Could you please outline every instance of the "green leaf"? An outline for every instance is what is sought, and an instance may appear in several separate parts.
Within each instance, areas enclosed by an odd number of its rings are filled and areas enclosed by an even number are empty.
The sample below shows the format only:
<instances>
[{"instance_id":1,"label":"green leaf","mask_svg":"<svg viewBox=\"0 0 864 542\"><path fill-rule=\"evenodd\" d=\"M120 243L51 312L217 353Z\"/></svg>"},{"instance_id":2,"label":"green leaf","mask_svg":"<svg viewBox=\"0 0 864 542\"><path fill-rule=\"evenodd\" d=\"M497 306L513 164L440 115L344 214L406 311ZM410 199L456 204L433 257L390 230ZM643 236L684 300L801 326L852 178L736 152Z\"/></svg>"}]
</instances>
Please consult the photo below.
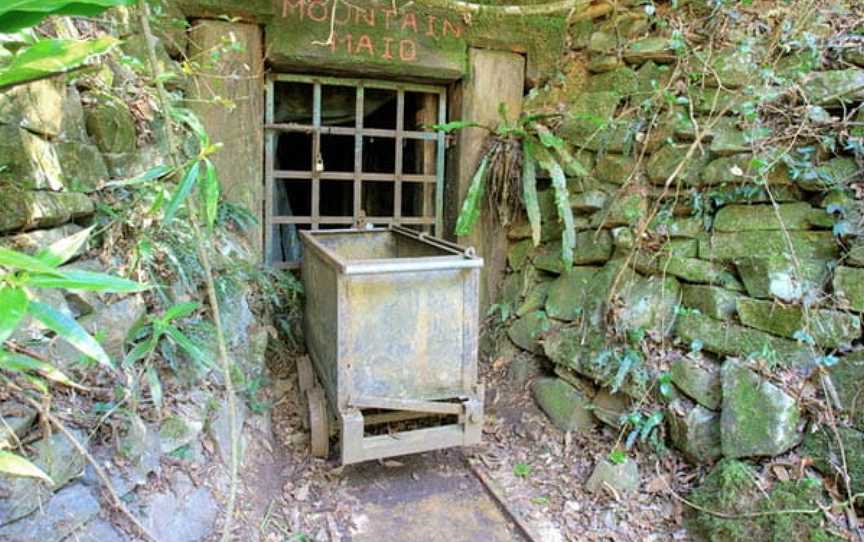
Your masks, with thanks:
<instances>
[{"instance_id":1,"label":"green leaf","mask_svg":"<svg viewBox=\"0 0 864 542\"><path fill-rule=\"evenodd\" d=\"M50 306L36 301L31 301L29 311L34 317L81 352L105 366L112 367L111 360L100 344L90 335L73 319Z\"/></svg>"},{"instance_id":2,"label":"green leaf","mask_svg":"<svg viewBox=\"0 0 864 542\"><path fill-rule=\"evenodd\" d=\"M11 33L37 24L43 19L51 15L84 16L96 16L111 7L132 5L135 0L4 0L0 8L0 33Z\"/></svg>"},{"instance_id":3,"label":"green leaf","mask_svg":"<svg viewBox=\"0 0 864 542\"><path fill-rule=\"evenodd\" d=\"M48 363L35 359L25 355L11 353L0 351L0 369L3 369L16 372L35 372L50 380L67 386L78 387L66 374Z\"/></svg>"},{"instance_id":4,"label":"green leaf","mask_svg":"<svg viewBox=\"0 0 864 542\"><path fill-rule=\"evenodd\" d=\"M55 275L61 273L55 267L46 263L39 259L4 247L0 247L0 267L5 267L14 271L26 271L36 273L52 274Z\"/></svg>"},{"instance_id":5,"label":"green leaf","mask_svg":"<svg viewBox=\"0 0 864 542\"><path fill-rule=\"evenodd\" d=\"M197 363L206 366L211 365L210 361L199 346L174 326L167 326L165 331L168 336Z\"/></svg>"},{"instance_id":6,"label":"green leaf","mask_svg":"<svg viewBox=\"0 0 864 542\"><path fill-rule=\"evenodd\" d=\"M616 450L611 452L608 457L610 462L619 465L624 463L627 459L627 455L625 451L621 450Z\"/></svg>"},{"instance_id":7,"label":"green leaf","mask_svg":"<svg viewBox=\"0 0 864 542\"><path fill-rule=\"evenodd\" d=\"M187 126L195 133L202 151L210 146L210 140L205 128L195 113L186 108L172 107L170 111L171 116L178 122Z\"/></svg>"},{"instance_id":8,"label":"green leaf","mask_svg":"<svg viewBox=\"0 0 864 542\"><path fill-rule=\"evenodd\" d=\"M546 152L538 152L538 162L544 169L548 171L552 179L556 207L559 218L565 223L562 234L562 260L565 270L569 270L573 263L573 253L576 242L576 233L574 219L569 199L569 194L566 183L566 177L559 163Z\"/></svg>"},{"instance_id":9,"label":"green leaf","mask_svg":"<svg viewBox=\"0 0 864 542\"><path fill-rule=\"evenodd\" d=\"M0 287L0 344L6 341L12 334L20 323L26 313L29 303L27 295L23 289L10 287Z\"/></svg>"},{"instance_id":10,"label":"green leaf","mask_svg":"<svg viewBox=\"0 0 864 542\"><path fill-rule=\"evenodd\" d=\"M182 204L192 190L199 177L200 162L196 160L187 171L182 180L174 192L165 211L164 218L164 225L171 222Z\"/></svg>"},{"instance_id":11,"label":"green leaf","mask_svg":"<svg viewBox=\"0 0 864 542\"><path fill-rule=\"evenodd\" d=\"M55 267L65 263L77 254L81 248L88 239L95 226L93 226L58 241L36 254L36 258L42 261L51 267Z\"/></svg>"},{"instance_id":12,"label":"green leaf","mask_svg":"<svg viewBox=\"0 0 864 542\"><path fill-rule=\"evenodd\" d=\"M123 367L127 367L139 360L144 358L149 355L152 350L156 347L158 340L158 336L154 335L147 340L136 344L126 355L122 363Z\"/></svg>"},{"instance_id":13,"label":"green leaf","mask_svg":"<svg viewBox=\"0 0 864 542\"><path fill-rule=\"evenodd\" d=\"M72 290L95 291L110 293L131 293L143 291L149 289L149 285L139 283L131 280L102 273L72 269L70 270L62 271L54 275L36 274L27 276L27 285L44 288L62 288Z\"/></svg>"},{"instance_id":14,"label":"green leaf","mask_svg":"<svg viewBox=\"0 0 864 542\"><path fill-rule=\"evenodd\" d=\"M161 382L157 373L154 367L151 366L146 368L145 372L145 376L147 380L150 391L151 397L156 408L161 410L163 399L163 392Z\"/></svg>"},{"instance_id":15,"label":"green leaf","mask_svg":"<svg viewBox=\"0 0 864 542\"><path fill-rule=\"evenodd\" d=\"M185 317L193 313L199 308L200 304L196 302L187 302L174 305L167 310L159 320L167 323L179 318Z\"/></svg>"},{"instance_id":16,"label":"green leaf","mask_svg":"<svg viewBox=\"0 0 864 542\"><path fill-rule=\"evenodd\" d=\"M541 220L542 220L537 191L536 180L536 164L532 150L530 140L526 139L523 142L523 160L522 179L523 201L531 228L532 234L532 238L534 246L539 245L541 238Z\"/></svg>"},{"instance_id":17,"label":"green leaf","mask_svg":"<svg viewBox=\"0 0 864 542\"><path fill-rule=\"evenodd\" d=\"M215 167L209 159L205 159L206 172L205 173L202 195L204 202L205 216L207 227L212 230L217 217L220 189Z\"/></svg>"},{"instance_id":18,"label":"green leaf","mask_svg":"<svg viewBox=\"0 0 864 542\"><path fill-rule=\"evenodd\" d=\"M53 480L44 472L31 462L15 454L5 451L0 451L0 472L14 476L23 477L32 477L41 479L53 485Z\"/></svg>"},{"instance_id":19,"label":"green leaf","mask_svg":"<svg viewBox=\"0 0 864 542\"><path fill-rule=\"evenodd\" d=\"M486 128L481 125L475 122L471 121L453 121L443 124L435 124L430 127L434 130L449 133L466 128L473 127L477 127Z\"/></svg>"},{"instance_id":20,"label":"green leaf","mask_svg":"<svg viewBox=\"0 0 864 542\"><path fill-rule=\"evenodd\" d=\"M11 86L43 78L70 70L81 65L90 57L107 51L120 41L108 35L91 40L71 40L61 39L41 40L17 53L8 64L0 69L0 89Z\"/></svg>"},{"instance_id":21,"label":"green leaf","mask_svg":"<svg viewBox=\"0 0 864 542\"><path fill-rule=\"evenodd\" d=\"M149 183L151 181L165 176L174 171L174 167L165 164L156 166L133 178L114 181L110 181L104 184L105 187L119 187L132 186Z\"/></svg>"},{"instance_id":22,"label":"green leaf","mask_svg":"<svg viewBox=\"0 0 864 542\"><path fill-rule=\"evenodd\" d=\"M456 230L456 234L460 236L468 235L476 222L480 215L483 202L483 197L485 190L486 173L490 156L486 153L483 157L473 177L467 194L457 221Z\"/></svg>"}]
</instances>

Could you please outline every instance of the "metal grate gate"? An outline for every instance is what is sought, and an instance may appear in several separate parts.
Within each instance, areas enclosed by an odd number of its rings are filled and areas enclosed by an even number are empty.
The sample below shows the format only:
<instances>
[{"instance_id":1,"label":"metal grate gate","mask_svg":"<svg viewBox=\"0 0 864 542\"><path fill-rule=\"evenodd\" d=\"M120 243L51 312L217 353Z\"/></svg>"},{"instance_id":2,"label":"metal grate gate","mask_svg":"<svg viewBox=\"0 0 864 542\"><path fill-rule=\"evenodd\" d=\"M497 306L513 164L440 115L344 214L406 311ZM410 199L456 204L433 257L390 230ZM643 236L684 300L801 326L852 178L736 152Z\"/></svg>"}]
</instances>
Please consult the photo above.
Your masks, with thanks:
<instances>
[{"instance_id":1,"label":"metal grate gate","mask_svg":"<svg viewBox=\"0 0 864 542\"><path fill-rule=\"evenodd\" d=\"M269 264L283 268L297 268L301 254L298 231L349 227L361 220L374 225L398 224L442 235L442 222L445 134L430 127L446 122L446 89L437 86L372 80L277 74L268 78L265 132L265 253ZM405 118L408 105L415 118Z\"/></svg>"}]
</instances>

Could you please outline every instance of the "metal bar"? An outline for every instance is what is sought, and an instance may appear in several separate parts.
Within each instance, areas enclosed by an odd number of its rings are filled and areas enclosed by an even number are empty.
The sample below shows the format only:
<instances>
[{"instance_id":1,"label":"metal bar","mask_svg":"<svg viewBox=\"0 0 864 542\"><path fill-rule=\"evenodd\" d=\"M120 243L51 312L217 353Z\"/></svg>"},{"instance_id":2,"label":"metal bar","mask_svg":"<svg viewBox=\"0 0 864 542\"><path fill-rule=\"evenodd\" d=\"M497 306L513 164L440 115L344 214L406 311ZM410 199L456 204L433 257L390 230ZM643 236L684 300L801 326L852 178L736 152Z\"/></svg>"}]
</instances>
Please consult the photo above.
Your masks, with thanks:
<instances>
[{"instance_id":1,"label":"metal bar","mask_svg":"<svg viewBox=\"0 0 864 542\"><path fill-rule=\"evenodd\" d=\"M311 230L318 230L318 225L317 218L320 212L320 170L319 165L322 161L320 134L322 107L322 87L320 83L316 82L313 88L313 123L315 130L313 134L313 146L312 170L311 209L312 216L311 220Z\"/></svg>"},{"instance_id":2,"label":"metal bar","mask_svg":"<svg viewBox=\"0 0 864 542\"><path fill-rule=\"evenodd\" d=\"M443 212L444 190L445 145L445 135L443 131L437 131L437 140L436 175L437 179L435 201L435 235L439 237L443 237ZM438 117L439 124L446 124L446 108L447 104L446 95L443 91L439 96Z\"/></svg>"},{"instance_id":3,"label":"metal bar","mask_svg":"<svg viewBox=\"0 0 864 542\"><path fill-rule=\"evenodd\" d=\"M321 126L318 131L325 135L343 135L352 136L359 132L362 136L386 138L396 138L396 130L380 128L366 128L359 130L353 127L335 126ZM270 131L303 133L312 134L315 130L314 126L302 124L290 123L273 123L265 125L265 129ZM438 136L437 132L409 130L402 131L403 139L411 139L432 141L436 140Z\"/></svg>"},{"instance_id":4,"label":"metal bar","mask_svg":"<svg viewBox=\"0 0 864 542\"><path fill-rule=\"evenodd\" d=\"M462 444L464 430L460 424L453 424L436 427L400 432L393 435L385 435L361 438L358 443L355 439L343 438L343 465L365 461L459 446Z\"/></svg>"},{"instance_id":5,"label":"metal bar","mask_svg":"<svg viewBox=\"0 0 864 542\"><path fill-rule=\"evenodd\" d=\"M271 223L275 225L282 224L306 224L311 225L313 220L311 216L277 215L271 217ZM318 219L319 224L340 224L353 225L356 221L353 217L339 216L319 216ZM434 218L426 217L404 217L400 219L400 223L404 225L434 225ZM390 225L394 223L394 217L365 217L367 223L376 224Z\"/></svg>"},{"instance_id":6,"label":"metal bar","mask_svg":"<svg viewBox=\"0 0 864 542\"><path fill-rule=\"evenodd\" d=\"M395 166L394 201L393 211L393 215L397 222L402 217L402 181L403 159L403 139L405 99L405 91L400 88L397 92L397 109L396 113Z\"/></svg>"},{"instance_id":7,"label":"metal bar","mask_svg":"<svg viewBox=\"0 0 864 542\"><path fill-rule=\"evenodd\" d=\"M296 74L274 74L270 77L276 81L311 83L317 83L334 86L356 86L362 83L365 88L370 88L394 90L403 89L409 91L432 93L439 94L445 91L441 87L419 83L400 82L347 78L320 76L315 76Z\"/></svg>"},{"instance_id":8,"label":"metal bar","mask_svg":"<svg viewBox=\"0 0 864 542\"><path fill-rule=\"evenodd\" d=\"M273 132L265 131L265 187L264 210L264 261L269 264L272 264L273 225L271 221L272 217L272 208L274 201L274 185L273 181L274 177L275 140L276 136ZM269 123L273 121L274 111L274 83L272 79L268 79L266 85L265 121Z\"/></svg>"},{"instance_id":9,"label":"metal bar","mask_svg":"<svg viewBox=\"0 0 864 542\"><path fill-rule=\"evenodd\" d=\"M273 179L292 180L290 179L308 180L312 180L312 172L304 170L273 170ZM350 181L355 180L355 173L349 172L331 172L325 171L319 173L318 179L323 180L333 180ZM402 180L408 182L435 184L437 180L436 176L413 174L407 175L403 174ZM362 174L362 180L369 181L386 181L393 182L396 178L395 174L373 173Z\"/></svg>"},{"instance_id":10,"label":"metal bar","mask_svg":"<svg viewBox=\"0 0 864 542\"><path fill-rule=\"evenodd\" d=\"M374 408L392 410L401 410L415 412L421 412L433 414L446 414L457 415L461 414L464 410L462 403L448 402L438 402L413 399L379 397L371 396L357 396L349 400L349 406L356 408Z\"/></svg>"},{"instance_id":11,"label":"metal bar","mask_svg":"<svg viewBox=\"0 0 864 542\"><path fill-rule=\"evenodd\" d=\"M354 170L352 178L354 184L353 189L353 210L352 214L355 222L359 222L362 210L362 176L363 153L363 125L365 105L365 90L362 83L357 86L356 103L356 124L357 132L355 135L355 153Z\"/></svg>"},{"instance_id":12,"label":"metal bar","mask_svg":"<svg viewBox=\"0 0 864 542\"><path fill-rule=\"evenodd\" d=\"M426 418L430 417L429 413L398 411L389 412L370 414L364 414L363 417L364 426L368 426L379 425L389 423L407 421Z\"/></svg>"},{"instance_id":13,"label":"metal bar","mask_svg":"<svg viewBox=\"0 0 864 542\"><path fill-rule=\"evenodd\" d=\"M431 257L413 260L411 259L387 260L353 261L345 265L344 275L365 275L399 273L407 273L476 268L480 268L484 265L482 259L451 256Z\"/></svg>"}]
</instances>

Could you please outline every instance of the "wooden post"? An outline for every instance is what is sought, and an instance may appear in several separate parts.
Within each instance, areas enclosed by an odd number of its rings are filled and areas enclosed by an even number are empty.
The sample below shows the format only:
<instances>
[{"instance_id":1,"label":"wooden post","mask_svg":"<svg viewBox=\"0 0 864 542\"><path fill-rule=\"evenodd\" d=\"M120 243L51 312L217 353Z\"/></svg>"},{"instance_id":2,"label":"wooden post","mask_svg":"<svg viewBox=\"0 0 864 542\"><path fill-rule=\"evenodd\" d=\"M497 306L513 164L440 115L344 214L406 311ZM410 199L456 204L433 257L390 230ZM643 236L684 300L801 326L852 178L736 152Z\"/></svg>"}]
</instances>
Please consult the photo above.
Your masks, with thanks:
<instances>
[{"instance_id":1,"label":"wooden post","mask_svg":"<svg viewBox=\"0 0 864 542\"><path fill-rule=\"evenodd\" d=\"M190 33L189 57L198 60L204 68L193 79L190 88L190 106L198 115L214 143L221 143L224 147L211 158L216 167L225 200L246 206L263 224L263 131L264 59L262 30L258 25L199 19L195 21ZM242 46L211 63L209 55L223 45L226 38L234 40ZM261 258L262 252L262 229L256 226L248 232L249 243ZM226 101L233 103L233 107L226 107ZM218 97L222 103L213 102Z\"/></svg>"},{"instance_id":2,"label":"wooden post","mask_svg":"<svg viewBox=\"0 0 864 542\"><path fill-rule=\"evenodd\" d=\"M468 74L461 84L461 106L455 119L477 122L494 128L500 121L498 109L501 103L505 104L511 122L518 118L521 112L525 80L525 58L515 53L471 48L469 52ZM460 244L473 246L484 259L485 264L480 286L481 314L485 313L487 307L495 300L500 282L506 269L506 257L508 246L506 232L497 220L485 211L471 234L457 239ZM451 153L451 169L454 173L458 188L449 192L451 198L455 197L457 201L449 201L448 206L457 216L468 190L471 179L479 163L488 132L480 128L467 128L458 134L456 152ZM455 216L451 213L446 229L451 233L455 225Z\"/></svg>"}]
</instances>

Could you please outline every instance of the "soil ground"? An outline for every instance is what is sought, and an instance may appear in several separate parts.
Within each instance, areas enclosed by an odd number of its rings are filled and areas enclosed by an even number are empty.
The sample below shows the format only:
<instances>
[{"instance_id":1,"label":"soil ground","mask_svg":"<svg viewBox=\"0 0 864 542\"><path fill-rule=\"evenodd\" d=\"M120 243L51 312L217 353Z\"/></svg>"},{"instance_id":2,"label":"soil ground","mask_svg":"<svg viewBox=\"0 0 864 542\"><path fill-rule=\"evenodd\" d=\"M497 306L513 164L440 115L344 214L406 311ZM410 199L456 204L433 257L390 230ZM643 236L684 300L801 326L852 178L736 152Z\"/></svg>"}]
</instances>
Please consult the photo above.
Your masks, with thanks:
<instances>
[{"instance_id":1,"label":"soil ground","mask_svg":"<svg viewBox=\"0 0 864 542\"><path fill-rule=\"evenodd\" d=\"M670 456L635 452L642 479L639 492L633 495L591 494L583 488L597 458L606 457L619 435L603 425L586 434L566 435L552 426L536 407L528 390L529 378L513 378L520 359L499 359L481 372L487 387L486 419L483 444L472 448L447 450L341 467L333 455L328 462L311 458L308 453L308 435L301 421L304 410L298 399L295 362L287 359L272 368L272 434L258 433L248 445L240 489L238 533L242 540L297 541L495 542L528 540L506 510L520 517L534 540L546 542L571 541L662 541L687 539L682 522L683 509L669 488L683 495L696 473ZM485 472L506 504L506 509L493 497L471 468L472 463Z\"/></svg>"}]
</instances>

